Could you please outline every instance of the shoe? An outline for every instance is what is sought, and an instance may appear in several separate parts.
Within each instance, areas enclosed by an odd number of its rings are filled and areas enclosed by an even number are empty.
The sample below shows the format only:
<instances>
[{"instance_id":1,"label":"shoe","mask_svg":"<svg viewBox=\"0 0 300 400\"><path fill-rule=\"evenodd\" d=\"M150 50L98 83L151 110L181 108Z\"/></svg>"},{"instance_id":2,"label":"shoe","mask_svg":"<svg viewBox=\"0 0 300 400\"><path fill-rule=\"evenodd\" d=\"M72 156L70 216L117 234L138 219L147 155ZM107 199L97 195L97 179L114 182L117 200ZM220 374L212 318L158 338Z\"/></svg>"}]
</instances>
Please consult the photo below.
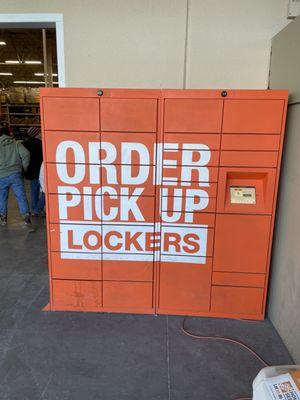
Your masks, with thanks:
<instances>
[{"instance_id":1,"label":"shoe","mask_svg":"<svg viewBox=\"0 0 300 400\"><path fill-rule=\"evenodd\" d=\"M31 215L32 214L28 213L24 215L24 227L29 229L30 232L34 232L35 230L32 225L31 219Z\"/></svg>"},{"instance_id":2,"label":"shoe","mask_svg":"<svg viewBox=\"0 0 300 400\"><path fill-rule=\"evenodd\" d=\"M7 216L3 214L0 214L0 226L4 227L5 226L7 225Z\"/></svg>"},{"instance_id":3,"label":"shoe","mask_svg":"<svg viewBox=\"0 0 300 400\"><path fill-rule=\"evenodd\" d=\"M26 225L30 225L32 224L31 221L31 215L32 214L28 213L24 215L24 222Z\"/></svg>"},{"instance_id":4,"label":"shoe","mask_svg":"<svg viewBox=\"0 0 300 400\"><path fill-rule=\"evenodd\" d=\"M35 217L38 218L39 217L39 213L32 212L31 215L31 216L35 218Z\"/></svg>"}]
</instances>

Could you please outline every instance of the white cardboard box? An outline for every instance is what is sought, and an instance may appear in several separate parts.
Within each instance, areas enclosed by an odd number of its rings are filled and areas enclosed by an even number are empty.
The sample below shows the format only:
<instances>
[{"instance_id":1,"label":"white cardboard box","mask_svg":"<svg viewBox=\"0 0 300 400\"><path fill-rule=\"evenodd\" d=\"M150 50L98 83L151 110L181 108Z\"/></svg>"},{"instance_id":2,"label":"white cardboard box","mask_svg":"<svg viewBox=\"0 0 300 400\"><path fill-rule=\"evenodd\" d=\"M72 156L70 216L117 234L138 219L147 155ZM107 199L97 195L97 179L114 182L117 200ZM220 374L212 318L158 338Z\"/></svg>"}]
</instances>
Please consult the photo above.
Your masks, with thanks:
<instances>
[{"instance_id":1,"label":"white cardboard box","mask_svg":"<svg viewBox=\"0 0 300 400\"><path fill-rule=\"evenodd\" d=\"M262 369L253 382L253 400L300 400L300 366L283 366L269 367Z\"/></svg>"}]
</instances>

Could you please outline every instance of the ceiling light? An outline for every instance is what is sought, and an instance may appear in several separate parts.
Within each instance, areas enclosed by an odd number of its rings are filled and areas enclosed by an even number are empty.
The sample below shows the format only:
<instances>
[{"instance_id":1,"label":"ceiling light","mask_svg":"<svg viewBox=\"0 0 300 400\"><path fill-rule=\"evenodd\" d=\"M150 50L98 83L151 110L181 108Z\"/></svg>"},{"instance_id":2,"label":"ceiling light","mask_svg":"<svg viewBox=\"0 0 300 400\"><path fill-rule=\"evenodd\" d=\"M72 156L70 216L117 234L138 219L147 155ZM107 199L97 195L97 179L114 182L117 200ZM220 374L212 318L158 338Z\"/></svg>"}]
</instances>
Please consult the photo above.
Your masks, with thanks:
<instances>
[{"instance_id":1,"label":"ceiling light","mask_svg":"<svg viewBox=\"0 0 300 400\"><path fill-rule=\"evenodd\" d=\"M25 64L42 64L42 62L40 61L27 60L26 62L25 60Z\"/></svg>"},{"instance_id":2,"label":"ceiling light","mask_svg":"<svg viewBox=\"0 0 300 400\"><path fill-rule=\"evenodd\" d=\"M35 76L44 76L44 73L34 73ZM51 75L56 77L59 75L55 73L54 73Z\"/></svg>"},{"instance_id":3,"label":"ceiling light","mask_svg":"<svg viewBox=\"0 0 300 400\"><path fill-rule=\"evenodd\" d=\"M15 84L45 84L45 82L41 81L14 81Z\"/></svg>"},{"instance_id":4,"label":"ceiling light","mask_svg":"<svg viewBox=\"0 0 300 400\"><path fill-rule=\"evenodd\" d=\"M6 42L4 41L0 41L0 45L6 45Z\"/></svg>"},{"instance_id":5,"label":"ceiling light","mask_svg":"<svg viewBox=\"0 0 300 400\"><path fill-rule=\"evenodd\" d=\"M14 75L10 72L0 72L0 75L3 76L11 76Z\"/></svg>"},{"instance_id":6,"label":"ceiling light","mask_svg":"<svg viewBox=\"0 0 300 400\"><path fill-rule=\"evenodd\" d=\"M20 64L20 61L18 60L6 60L5 63L8 64Z\"/></svg>"}]
</instances>

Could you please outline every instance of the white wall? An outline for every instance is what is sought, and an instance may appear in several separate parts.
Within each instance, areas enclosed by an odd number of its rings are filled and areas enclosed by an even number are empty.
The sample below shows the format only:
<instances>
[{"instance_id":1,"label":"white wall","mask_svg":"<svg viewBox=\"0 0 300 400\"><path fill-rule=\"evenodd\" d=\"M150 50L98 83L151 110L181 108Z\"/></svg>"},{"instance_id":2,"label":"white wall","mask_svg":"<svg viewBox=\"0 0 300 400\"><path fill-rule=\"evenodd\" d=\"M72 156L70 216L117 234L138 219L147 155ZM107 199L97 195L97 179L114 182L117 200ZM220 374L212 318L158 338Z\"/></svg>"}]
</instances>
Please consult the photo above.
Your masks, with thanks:
<instances>
[{"instance_id":1,"label":"white wall","mask_svg":"<svg viewBox=\"0 0 300 400\"><path fill-rule=\"evenodd\" d=\"M223 87L238 88L267 88L268 82L271 41L272 37L289 22L286 18L287 12L287 1L282 0L192 0L191 5L189 67L188 86L192 87L213 88Z\"/></svg>"},{"instance_id":2,"label":"white wall","mask_svg":"<svg viewBox=\"0 0 300 400\"><path fill-rule=\"evenodd\" d=\"M295 362L300 364L300 263L299 250L300 228L300 215L299 211L300 197L300 161L299 157L300 139L300 105L294 105L289 107L288 116L288 122L284 150L284 154L280 186L279 198L271 271L271 283L269 291L269 295L268 314L275 327L282 338Z\"/></svg>"},{"instance_id":3,"label":"white wall","mask_svg":"<svg viewBox=\"0 0 300 400\"><path fill-rule=\"evenodd\" d=\"M299 44L300 34L300 16L296 19L284 29L275 36L272 43L273 50L271 64L270 85L274 88L283 88L288 89L290 93L289 100L291 102L300 101L300 84L299 80L300 62L300 48Z\"/></svg>"},{"instance_id":4,"label":"white wall","mask_svg":"<svg viewBox=\"0 0 300 400\"><path fill-rule=\"evenodd\" d=\"M300 81L299 77L300 67L300 17L299 17L275 37L272 46L272 53L270 82L272 88L288 88L290 92L290 101L299 103L289 106L282 168L276 226L273 250L271 277L271 284L269 292L269 302L268 313L274 325L278 331L295 361L300 364L300 260L299 251L300 229L300 214L299 210L300 198L300 160L299 156L300 142Z\"/></svg>"},{"instance_id":5,"label":"white wall","mask_svg":"<svg viewBox=\"0 0 300 400\"><path fill-rule=\"evenodd\" d=\"M0 13L64 13L66 81L67 86L86 87L98 87L183 88L187 0L23 0L0 0ZM286 16L288 0L190 0L190 11L187 56L187 87L196 88L267 88L271 37L287 24Z\"/></svg>"}]
</instances>

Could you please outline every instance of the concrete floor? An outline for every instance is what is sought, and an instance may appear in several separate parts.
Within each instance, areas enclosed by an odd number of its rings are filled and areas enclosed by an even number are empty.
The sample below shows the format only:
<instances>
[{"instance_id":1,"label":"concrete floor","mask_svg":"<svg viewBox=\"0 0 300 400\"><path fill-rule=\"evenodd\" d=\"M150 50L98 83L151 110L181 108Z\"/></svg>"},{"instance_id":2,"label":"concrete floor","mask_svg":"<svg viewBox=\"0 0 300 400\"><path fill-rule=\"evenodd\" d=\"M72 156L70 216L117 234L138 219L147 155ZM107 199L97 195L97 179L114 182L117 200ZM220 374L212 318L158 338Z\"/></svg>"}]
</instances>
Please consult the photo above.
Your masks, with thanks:
<instances>
[{"instance_id":1,"label":"concrete floor","mask_svg":"<svg viewBox=\"0 0 300 400\"><path fill-rule=\"evenodd\" d=\"M35 222L37 229L35 233L29 233L20 228L20 222L15 202L11 201L11 209L9 227L0 230L0 400L155 400L219 400L224 399L228 400L251 395L251 382L262 366L251 354L235 345L217 342L195 340L181 333L182 317L125 315L111 314L55 313L43 312L42 308L48 303L47 259L44 221L40 219ZM186 326L191 332L207 335L222 335L240 340L249 345L271 364L290 364L292 361L280 338L269 321L253 322L203 318L188 318Z\"/></svg>"}]
</instances>

